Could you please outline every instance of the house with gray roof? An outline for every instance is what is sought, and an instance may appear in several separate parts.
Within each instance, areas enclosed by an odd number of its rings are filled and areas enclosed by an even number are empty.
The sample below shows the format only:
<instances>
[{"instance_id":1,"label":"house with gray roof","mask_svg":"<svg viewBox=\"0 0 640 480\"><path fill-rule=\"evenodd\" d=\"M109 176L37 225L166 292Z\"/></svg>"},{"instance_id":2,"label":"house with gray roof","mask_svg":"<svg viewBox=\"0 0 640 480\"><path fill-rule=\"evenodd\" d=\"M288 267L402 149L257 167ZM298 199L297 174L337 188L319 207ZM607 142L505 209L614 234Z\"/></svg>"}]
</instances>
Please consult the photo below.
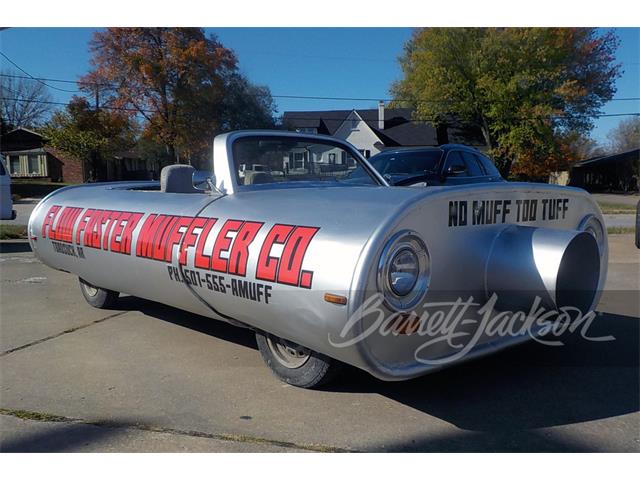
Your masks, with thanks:
<instances>
[{"instance_id":1,"label":"house with gray roof","mask_svg":"<svg viewBox=\"0 0 640 480\"><path fill-rule=\"evenodd\" d=\"M435 146L447 143L459 143L483 149L485 145L479 129L463 125L459 122L451 121L444 125L436 126L432 123L413 120L413 110L408 108L389 108L381 101L377 109L313 111L288 111L283 113L283 124L286 129L307 133L316 133L330 135L350 142L367 158L388 148L419 146Z\"/></svg>"}]
</instances>

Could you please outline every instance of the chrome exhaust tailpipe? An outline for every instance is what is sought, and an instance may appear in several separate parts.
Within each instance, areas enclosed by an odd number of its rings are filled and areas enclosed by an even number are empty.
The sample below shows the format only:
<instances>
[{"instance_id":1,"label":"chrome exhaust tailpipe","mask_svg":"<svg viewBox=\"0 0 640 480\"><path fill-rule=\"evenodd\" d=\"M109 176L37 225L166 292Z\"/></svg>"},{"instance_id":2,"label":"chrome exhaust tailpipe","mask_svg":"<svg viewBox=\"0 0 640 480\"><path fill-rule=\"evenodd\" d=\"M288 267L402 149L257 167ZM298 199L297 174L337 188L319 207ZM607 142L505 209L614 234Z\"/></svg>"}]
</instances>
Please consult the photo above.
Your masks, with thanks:
<instances>
[{"instance_id":1,"label":"chrome exhaust tailpipe","mask_svg":"<svg viewBox=\"0 0 640 480\"><path fill-rule=\"evenodd\" d=\"M487 262L485 281L487 299L495 293L498 297L497 308L512 311L519 310L528 312L536 297L540 297L542 307L556 310L566 307L575 307L584 313L595 307L594 303L596 298L600 273L600 259L598 246L594 237L586 232L519 226L507 226L495 239Z\"/></svg>"}]
</instances>

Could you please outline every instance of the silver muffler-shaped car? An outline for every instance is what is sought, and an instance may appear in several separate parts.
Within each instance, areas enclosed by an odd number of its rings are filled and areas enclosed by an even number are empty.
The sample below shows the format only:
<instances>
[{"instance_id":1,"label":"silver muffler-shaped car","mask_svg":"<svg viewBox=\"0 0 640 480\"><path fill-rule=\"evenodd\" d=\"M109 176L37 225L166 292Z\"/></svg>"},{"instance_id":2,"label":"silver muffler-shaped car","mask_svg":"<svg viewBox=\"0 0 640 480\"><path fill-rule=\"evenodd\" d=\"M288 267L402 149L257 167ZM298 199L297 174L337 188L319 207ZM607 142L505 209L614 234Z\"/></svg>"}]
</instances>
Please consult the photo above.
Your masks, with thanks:
<instances>
[{"instance_id":1,"label":"silver muffler-shaped car","mask_svg":"<svg viewBox=\"0 0 640 480\"><path fill-rule=\"evenodd\" d=\"M351 145L327 136L267 131L241 131L215 137L213 170L202 176L183 164L163 169L161 182L104 183L63 188L43 199L30 217L28 231L33 251L46 265L78 275L84 296L94 307L110 307L122 292L255 330L263 359L282 381L308 388L328 381L342 362L359 367L384 380L407 379L515 344L549 330L543 323L512 335L488 331L486 319L501 312L529 310L533 303L551 311L569 307L584 312L594 309L607 274L607 241L599 208L587 193L579 189L540 184L502 183L421 189L390 186ZM264 165L263 171L240 175L242 165Z\"/></svg>"}]
</instances>

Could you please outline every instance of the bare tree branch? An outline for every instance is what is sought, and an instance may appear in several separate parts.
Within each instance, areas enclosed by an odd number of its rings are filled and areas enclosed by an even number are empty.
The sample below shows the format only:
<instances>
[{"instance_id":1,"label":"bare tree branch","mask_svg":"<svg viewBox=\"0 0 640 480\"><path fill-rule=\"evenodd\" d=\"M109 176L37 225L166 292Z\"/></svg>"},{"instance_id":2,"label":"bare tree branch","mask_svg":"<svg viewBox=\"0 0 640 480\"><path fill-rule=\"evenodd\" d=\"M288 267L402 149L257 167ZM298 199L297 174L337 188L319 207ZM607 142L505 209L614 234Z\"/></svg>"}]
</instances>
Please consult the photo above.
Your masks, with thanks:
<instances>
[{"instance_id":1,"label":"bare tree branch","mask_svg":"<svg viewBox=\"0 0 640 480\"><path fill-rule=\"evenodd\" d=\"M0 76L0 115L3 121L12 128L16 128L20 126L29 127L35 127L41 125L48 117L51 111L51 105L44 102L51 102L52 98L47 88L43 84L24 78L16 78L8 76ZM2 74L13 75L12 71L3 71Z\"/></svg>"}]
</instances>

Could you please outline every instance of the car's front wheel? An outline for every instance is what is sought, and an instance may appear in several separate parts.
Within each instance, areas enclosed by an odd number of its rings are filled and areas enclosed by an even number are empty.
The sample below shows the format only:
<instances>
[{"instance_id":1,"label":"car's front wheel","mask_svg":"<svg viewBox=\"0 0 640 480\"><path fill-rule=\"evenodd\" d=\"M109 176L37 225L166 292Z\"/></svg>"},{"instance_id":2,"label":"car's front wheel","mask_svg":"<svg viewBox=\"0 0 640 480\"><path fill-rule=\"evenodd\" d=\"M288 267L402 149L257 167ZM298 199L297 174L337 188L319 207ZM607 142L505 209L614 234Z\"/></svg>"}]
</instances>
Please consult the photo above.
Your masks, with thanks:
<instances>
[{"instance_id":1,"label":"car's front wheel","mask_svg":"<svg viewBox=\"0 0 640 480\"><path fill-rule=\"evenodd\" d=\"M115 305L119 296L119 292L101 288L93 285L79 277L80 289L86 301L92 306L96 308L104 309L112 307Z\"/></svg>"},{"instance_id":2,"label":"car's front wheel","mask_svg":"<svg viewBox=\"0 0 640 480\"><path fill-rule=\"evenodd\" d=\"M259 349L264 361L278 378L284 382L302 388L311 388L319 386L332 380L338 371L340 366L339 362L297 344L266 333L256 332L256 338Z\"/></svg>"}]
</instances>

